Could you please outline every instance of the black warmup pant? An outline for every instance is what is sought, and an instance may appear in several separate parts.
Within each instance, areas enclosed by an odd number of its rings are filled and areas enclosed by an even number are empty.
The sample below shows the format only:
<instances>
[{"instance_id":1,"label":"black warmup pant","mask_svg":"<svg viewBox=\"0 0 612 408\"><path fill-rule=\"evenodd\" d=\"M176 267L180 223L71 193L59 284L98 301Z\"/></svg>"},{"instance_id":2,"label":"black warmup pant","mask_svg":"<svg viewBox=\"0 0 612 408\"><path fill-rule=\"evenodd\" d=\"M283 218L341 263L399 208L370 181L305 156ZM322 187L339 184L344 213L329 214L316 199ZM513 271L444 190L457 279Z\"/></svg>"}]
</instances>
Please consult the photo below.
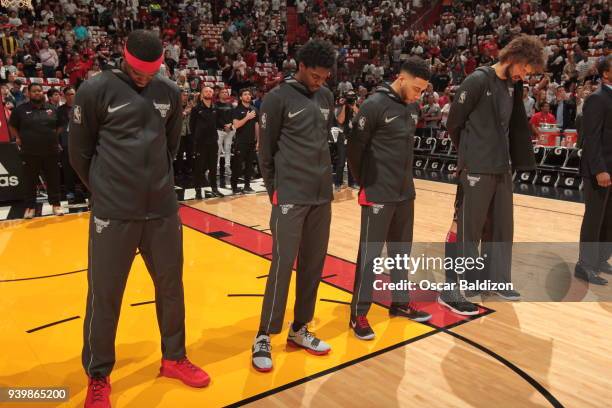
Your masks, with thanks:
<instances>
[{"instance_id":1,"label":"black warmup pant","mask_svg":"<svg viewBox=\"0 0 612 408\"><path fill-rule=\"evenodd\" d=\"M500 283L511 283L511 270L513 235L513 185L511 173L497 174L472 174L462 171L459 180L463 194L463 199L458 214L457 243L457 252L459 257L475 259L486 254L484 273L476 269L466 272L462 278L470 282L485 279ZM481 251L477 248L482 240Z\"/></svg>"},{"instance_id":2,"label":"black warmup pant","mask_svg":"<svg viewBox=\"0 0 612 408\"><path fill-rule=\"evenodd\" d=\"M585 200L585 211L580 234L580 249L579 260L581 264L592 268L597 272L602 263L607 262L612 254L612 200L610 196L610 188L604 188L599 186L596 181L590 178L584 178L583 188Z\"/></svg>"},{"instance_id":3,"label":"black warmup pant","mask_svg":"<svg viewBox=\"0 0 612 408\"><path fill-rule=\"evenodd\" d=\"M270 224L273 240L273 254L262 307L260 326L259 330L266 333L281 333L294 261L297 255L296 294L294 309L294 321L302 323L309 323L314 315L318 287L320 282L328 245L331 217L331 203L314 206L285 204L281 205L273 205L271 215Z\"/></svg>"},{"instance_id":4,"label":"black warmup pant","mask_svg":"<svg viewBox=\"0 0 612 408\"><path fill-rule=\"evenodd\" d=\"M376 277L373 271L374 258L380 257L385 243L387 248L387 257L410 255L413 237L414 213L414 200L406 200L398 203L375 204L371 206L361 206L361 220L360 243L356 267L353 294L351 305L351 314L355 316L362 316L367 314L373 301L373 284ZM408 279L408 271L394 268L391 271L391 281L396 284ZM392 295L392 302L406 304L409 300L409 295L407 291L393 290Z\"/></svg>"},{"instance_id":5,"label":"black warmup pant","mask_svg":"<svg viewBox=\"0 0 612 408\"><path fill-rule=\"evenodd\" d=\"M464 195L461 183L457 183L457 188L454 205L453 221L458 223L458 216L463 203ZM490 206L485 222L481 242L492 242L491 232L492 234L491 217L491 208ZM457 258L457 241L453 242L445 242L445 258ZM457 274L453 268L445 269L446 283L457 282ZM485 272L481 272L481 276L488 276L488 263L487 261L489 258L487 253L485 264ZM487 246L485 244L485 248L481 248L481 254L485 250Z\"/></svg>"},{"instance_id":6,"label":"black warmup pant","mask_svg":"<svg viewBox=\"0 0 612 408\"><path fill-rule=\"evenodd\" d=\"M234 153L231 164L232 169L231 180L231 185L233 189L237 189L238 179L242 175L244 178L244 188L250 187L250 182L252 175L253 165L256 158L255 149L255 144L250 143L248 144L242 144L234 143L233 150L234 148Z\"/></svg>"},{"instance_id":7,"label":"black warmup pant","mask_svg":"<svg viewBox=\"0 0 612 408\"><path fill-rule=\"evenodd\" d=\"M51 205L56 206L60 205L61 198L60 187L60 182L59 155L56 153L45 155L37 155L22 153L21 156L23 168L24 190L24 199L26 208L35 208L36 202L36 187L38 183L38 177L42 174L47 186L47 190L48 200Z\"/></svg>"},{"instance_id":8,"label":"black warmup pant","mask_svg":"<svg viewBox=\"0 0 612 408\"><path fill-rule=\"evenodd\" d=\"M161 348L163 359L178 360L185 356L185 318L182 276L183 257L182 236L182 227L178 213L163 218L133 221L129 220L101 219L91 214L89 233L88 293L84 327L84 345L82 355L82 364L88 376L108 376L112 370L115 362L115 349L114 344L123 295L130 269L137 250L140 250L141 255L154 282L157 318L161 335Z\"/></svg>"},{"instance_id":9,"label":"black warmup pant","mask_svg":"<svg viewBox=\"0 0 612 408\"><path fill-rule=\"evenodd\" d=\"M336 145L337 149L337 162L335 168L335 179L334 181L336 186L340 187L343 183L344 170L347 157L346 152L346 146L344 143L344 137L341 141L339 137L337 144ZM349 186L354 185L354 180L349 167L348 167L348 182Z\"/></svg>"},{"instance_id":10,"label":"black warmup pant","mask_svg":"<svg viewBox=\"0 0 612 408\"><path fill-rule=\"evenodd\" d=\"M204 187L204 175L208 170L208 179L211 189L217 189L217 176L216 171L218 148L218 144L210 144L208 145L200 146L200 148L196 150L195 154L194 173L194 183L196 189Z\"/></svg>"}]
</instances>

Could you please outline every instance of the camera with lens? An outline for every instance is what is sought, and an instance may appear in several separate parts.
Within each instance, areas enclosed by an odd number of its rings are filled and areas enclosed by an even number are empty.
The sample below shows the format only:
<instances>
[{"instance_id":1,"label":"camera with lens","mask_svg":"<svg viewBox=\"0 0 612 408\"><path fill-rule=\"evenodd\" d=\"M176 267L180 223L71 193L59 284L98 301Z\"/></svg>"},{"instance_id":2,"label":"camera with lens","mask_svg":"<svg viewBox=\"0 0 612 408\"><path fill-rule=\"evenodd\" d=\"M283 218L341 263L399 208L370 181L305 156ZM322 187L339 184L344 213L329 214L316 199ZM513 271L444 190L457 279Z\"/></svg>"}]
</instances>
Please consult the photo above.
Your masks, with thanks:
<instances>
[{"instance_id":1,"label":"camera with lens","mask_svg":"<svg viewBox=\"0 0 612 408\"><path fill-rule=\"evenodd\" d=\"M345 104L350 106L355 104L356 103L358 98L356 93L352 91L350 91L345 94Z\"/></svg>"}]
</instances>

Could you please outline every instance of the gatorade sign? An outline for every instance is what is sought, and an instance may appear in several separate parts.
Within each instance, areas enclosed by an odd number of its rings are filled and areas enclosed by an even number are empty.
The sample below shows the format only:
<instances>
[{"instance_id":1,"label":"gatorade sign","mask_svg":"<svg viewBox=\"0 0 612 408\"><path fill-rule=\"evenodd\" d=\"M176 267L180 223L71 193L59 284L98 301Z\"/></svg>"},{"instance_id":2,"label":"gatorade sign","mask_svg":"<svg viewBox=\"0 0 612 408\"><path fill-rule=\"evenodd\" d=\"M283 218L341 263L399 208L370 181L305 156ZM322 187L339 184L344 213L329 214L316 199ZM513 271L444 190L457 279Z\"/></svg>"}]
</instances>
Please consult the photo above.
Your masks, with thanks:
<instances>
[{"instance_id":1,"label":"gatorade sign","mask_svg":"<svg viewBox=\"0 0 612 408\"><path fill-rule=\"evenodd\" d=\"M23 199L21 190L22 164L16 145L12 143L0 143L0 201L15 201Z\"/></svg>"}]
</instances>

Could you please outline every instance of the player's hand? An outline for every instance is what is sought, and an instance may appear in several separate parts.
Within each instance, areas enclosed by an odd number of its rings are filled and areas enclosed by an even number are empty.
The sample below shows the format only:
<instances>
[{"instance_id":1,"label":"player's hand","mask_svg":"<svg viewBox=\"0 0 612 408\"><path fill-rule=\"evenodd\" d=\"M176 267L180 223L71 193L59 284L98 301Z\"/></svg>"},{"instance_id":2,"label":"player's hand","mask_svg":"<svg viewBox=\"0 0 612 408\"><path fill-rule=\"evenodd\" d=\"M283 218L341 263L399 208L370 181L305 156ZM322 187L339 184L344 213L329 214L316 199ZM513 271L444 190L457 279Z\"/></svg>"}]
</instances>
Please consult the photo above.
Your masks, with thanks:
<instances>
[{"instance_id":1,"label":"player's hand","mask_svg":"<svg viewBox=\"0 0 612 408\"><path fill-rule=\"evenodd\" d=\"M22 143L20 138L16 138L16 140L15 141L18 147L21 147Z\"/></svg>"},{"instance_id":2,"label":"player's hand","mask_svg":"<svg viewBox=\"0 0 612 408\"><path fill-rule=\"evenodd\" d=\"M248 120L251 120L255 118L256 116L256 115L255 111L249 111L246 116Z\"/></svg>"},{"instance_id":3,"label":"player's hand","mask_svg":"<svg viewBox=\"0 0 612 408\"><path fill-rule=\"evenodd\" d=\"M600 187L608 188L611 184L612 185L611 175L607 172L603 172L596 175L597 182Z\"/></svg>"}]
</instances>

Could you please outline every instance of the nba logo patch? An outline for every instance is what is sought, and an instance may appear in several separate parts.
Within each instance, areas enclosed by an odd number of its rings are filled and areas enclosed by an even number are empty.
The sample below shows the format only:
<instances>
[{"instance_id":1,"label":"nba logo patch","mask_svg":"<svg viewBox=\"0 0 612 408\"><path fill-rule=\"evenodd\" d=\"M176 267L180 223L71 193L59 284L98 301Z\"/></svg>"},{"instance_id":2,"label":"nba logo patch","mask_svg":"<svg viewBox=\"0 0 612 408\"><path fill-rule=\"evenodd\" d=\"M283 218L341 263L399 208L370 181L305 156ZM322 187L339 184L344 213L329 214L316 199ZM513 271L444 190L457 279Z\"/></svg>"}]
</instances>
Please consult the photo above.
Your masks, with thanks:
<instances>
[{"instance_id":1,"label":"nba logo patch","mask_svg":"<svg viewBox=\"0 0 612 408\"><path fill-rule=\"evenodd\" d=\"M260 123L262 129L264 129L266 128L267 118L267 113L263 113L261 116Z\"/></svg>"},{"instance_id":2,"label":"nba logo patch","mask_svg":"<svg viewBox=\"0 0 612 408\"><path fill-rule=\"evenodd\" d=\"M418 123L418 115L416 114L411 114L411 116L413 120L415 125Z\"/></svg>"},{"instance_id":3,"label":"nba logo patch","mask_svg":"<svg viewBox=\"0 0 612 408\"><path fill-rule=\"evenodd\" d=\"M467 91L464 91L460 94L459 98L459 102L460 104L464 104L466 100L467 95Z\"/></svg>"},{"instance_id":4,"label":"nba logo patch","mask_svg":"<svg viewBox=\"0 0 612 408\"><path fill-rule=\"evenodd\" d=\"M375 204L372 206L373 214L377 216L384 207L384 205L382 204Z\"/></svg>"},{"instance_id":5,"label":"nba logo patch","mask_svg":"<svg viewBox=\"0 0 612 408\"><path fill-rule=\"evenodd\" d=\"M320 110L323 115L326 121L327 119L328 121L329 113L329 109L326 109L320 108Z\"/></svg>"},{"instance_id":6,"label":"nba logo patch","mask_svg":"<svg viewBox=\"0 0 612 408\"><path fill-rule=\"evenodd\" d=\"M363 116L359 119L358 124L360 130L364 130L366 124L366 120L365 116Z\"/></svg>"},{"instance_id":7,"label":"nba logo patch","mask_svg":"<svg viewBox=\"0 0 612 408\"><path fill-rule=\"evenodd\" d=\"M294 205L292 204L283 204L285 205L280 205L281 211L283 215L284 215L288 214L289 210L293 208Z\"/></svg>"},{"instance_id":8,"label":"nba logo patch","mask_svg":"<svg viewBox=\"0 0 612 408\"><path fill-rule=\"evenodd\" d=\"M75 105L73 109L73 122L76 124L80 124L82 123L81 108L80 106L76 105Z\"/></svg>"}]
</instances>

